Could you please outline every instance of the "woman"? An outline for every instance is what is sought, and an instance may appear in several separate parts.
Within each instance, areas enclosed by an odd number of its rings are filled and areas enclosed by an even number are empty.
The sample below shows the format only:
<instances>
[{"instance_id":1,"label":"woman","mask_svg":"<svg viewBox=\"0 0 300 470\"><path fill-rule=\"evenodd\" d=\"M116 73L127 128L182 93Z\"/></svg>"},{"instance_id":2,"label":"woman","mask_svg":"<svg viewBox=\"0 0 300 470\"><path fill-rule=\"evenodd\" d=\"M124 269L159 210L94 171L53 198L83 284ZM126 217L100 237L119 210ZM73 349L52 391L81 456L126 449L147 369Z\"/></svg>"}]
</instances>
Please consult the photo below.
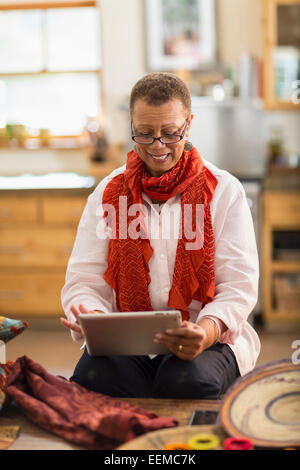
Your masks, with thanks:
<instances>
[{"instance_id":1,"label":"woman","mask_svg":"<svg viewBox=\"0 0 300 470\"><path fill-rule=\"evenodd\" d=\"M154 341L165 346L170 351L167 355L90 357L86 350L78 363L71 379L90 389L113 396L134 397L219 398L239 375L243 375L254 367L260 348L259 338L246 319L257 302L258 276L258 258L251 215L242 186L236 178L202 159L195 148L187 141L192 120L190 93L182 80L170 73L151 73L139 80L132 89L130 103L134 149L128 155L126 164L106 177L89 197L79 225L77 237L69 263L62 293L62 304L68 320L61 319L62 324L70 329L74 340L83 339L77 319L79 313L168 309L181 310L183 322L182 328L173 329L155 337ZM127 205L139 204L141 208L137 226L137 236L121 236L122 224L114 224L105 207L113 207L118 222L121 209L121 199L126 197ZM128 215L127 225L134 221L134 216ZM160 234L165 228L167 236Z\"/></svg>"}]
</instances>

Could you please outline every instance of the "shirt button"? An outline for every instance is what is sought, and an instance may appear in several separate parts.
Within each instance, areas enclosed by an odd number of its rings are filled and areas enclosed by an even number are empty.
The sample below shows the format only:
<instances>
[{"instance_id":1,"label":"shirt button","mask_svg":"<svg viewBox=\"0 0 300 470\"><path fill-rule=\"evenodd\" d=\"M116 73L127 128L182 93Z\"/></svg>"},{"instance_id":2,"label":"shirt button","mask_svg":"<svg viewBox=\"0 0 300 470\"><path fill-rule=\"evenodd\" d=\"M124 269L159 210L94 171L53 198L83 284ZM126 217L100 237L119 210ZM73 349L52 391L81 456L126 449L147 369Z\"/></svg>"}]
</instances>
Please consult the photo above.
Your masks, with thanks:
<instances>
[{"instance_id":1,"label":"shirt button","mask_svg":"<svg viewBox=\"0 0 300 470\"><path fill-rule=\"evenodd\" d=\"M160 254L160 259L163 259L161 260L165 259L165 255L164 254Z\"/></svg>"},{"instance_id":2,"label":"shirt button","mask_svg":"<svg viewBox=\"0 0 300 470\"><path fill-rule=\"evenodd\" d=\"M166 286L163 290L164 293L169 293L169 288L167 287Z\"/></svg>"}]
</instances>

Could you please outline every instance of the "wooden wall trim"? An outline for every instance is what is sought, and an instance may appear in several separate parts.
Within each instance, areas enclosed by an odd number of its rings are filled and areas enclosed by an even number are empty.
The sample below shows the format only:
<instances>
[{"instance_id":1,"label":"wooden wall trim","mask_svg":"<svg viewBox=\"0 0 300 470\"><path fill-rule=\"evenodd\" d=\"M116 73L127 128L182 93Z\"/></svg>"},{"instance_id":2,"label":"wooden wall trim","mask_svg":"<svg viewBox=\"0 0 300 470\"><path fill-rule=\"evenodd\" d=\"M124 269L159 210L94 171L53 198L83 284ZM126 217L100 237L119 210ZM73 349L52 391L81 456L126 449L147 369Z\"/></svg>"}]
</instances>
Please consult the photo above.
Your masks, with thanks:
<instances>
[{"instance_id":1,"label":"wooden wall trim","mask_svg":"<svg viewBox=\"0 0 300 470\"><path fill-rule=\"evenodd\" d=\"M0 4L0 10L8 10L43 9L53 8L84 7L90 7L97 6L96 0L63 0L55 1L48 0L50 1L38 1L33 3L27 2L10 3L6 3Z\"/></svg>"}]
</instances>

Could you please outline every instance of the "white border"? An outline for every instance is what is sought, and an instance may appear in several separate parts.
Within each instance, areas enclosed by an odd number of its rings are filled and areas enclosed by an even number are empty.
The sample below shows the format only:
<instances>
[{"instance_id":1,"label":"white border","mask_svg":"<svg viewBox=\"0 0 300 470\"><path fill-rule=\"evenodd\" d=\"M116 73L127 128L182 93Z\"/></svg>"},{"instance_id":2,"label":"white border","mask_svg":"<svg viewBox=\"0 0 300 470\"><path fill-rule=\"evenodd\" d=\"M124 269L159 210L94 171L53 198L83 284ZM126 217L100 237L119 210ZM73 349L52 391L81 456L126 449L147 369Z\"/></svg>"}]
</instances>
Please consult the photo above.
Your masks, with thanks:
<instances>
[{"instance_id":1,"label":"white border","mask_svg":"<svg viewBox=\"0 0 300 470\"><path fill-rule=\"evenodd\" d=\"M215 4L214 0L198 0L199 16L203 20L202 32L203 39L200 44L204 60L199 61L192 57L184 57L168 56L163 54L162 29L162 9L161 0L145 0L146 27L147 31L147 52L148 66L150 70L178 70L183 69L192 70L204 68L211 66L216 63L216 35L215 12Z\"/></svg>"}]
</instances>

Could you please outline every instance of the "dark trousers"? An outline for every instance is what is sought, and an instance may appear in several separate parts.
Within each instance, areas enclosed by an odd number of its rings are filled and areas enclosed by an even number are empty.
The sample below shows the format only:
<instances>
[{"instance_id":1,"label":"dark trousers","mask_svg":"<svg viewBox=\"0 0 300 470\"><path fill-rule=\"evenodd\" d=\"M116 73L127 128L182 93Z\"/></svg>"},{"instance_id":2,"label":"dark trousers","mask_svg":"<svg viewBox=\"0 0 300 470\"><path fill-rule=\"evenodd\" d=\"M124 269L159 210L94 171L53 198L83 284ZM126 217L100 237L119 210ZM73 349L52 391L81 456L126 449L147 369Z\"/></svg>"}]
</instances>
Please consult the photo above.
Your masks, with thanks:
<instances>
[{"instance_id":1,"label":"dark trousers","mask_svg":"<svg viewBox=\"0 0 300 470\"><path fill-rule=\"evenodd\" d=\"M152 359L147 356L100 356L92 357L85 350L76 367L70 380L78 383L88 389L107 395L115 397L162 398L219 399L239 375L238 366L233 352L228 345L218 343L204 351L194 359L190 361L185 361L178 358L174 354L159 355Z\"/></svg>"}]
</instances>

